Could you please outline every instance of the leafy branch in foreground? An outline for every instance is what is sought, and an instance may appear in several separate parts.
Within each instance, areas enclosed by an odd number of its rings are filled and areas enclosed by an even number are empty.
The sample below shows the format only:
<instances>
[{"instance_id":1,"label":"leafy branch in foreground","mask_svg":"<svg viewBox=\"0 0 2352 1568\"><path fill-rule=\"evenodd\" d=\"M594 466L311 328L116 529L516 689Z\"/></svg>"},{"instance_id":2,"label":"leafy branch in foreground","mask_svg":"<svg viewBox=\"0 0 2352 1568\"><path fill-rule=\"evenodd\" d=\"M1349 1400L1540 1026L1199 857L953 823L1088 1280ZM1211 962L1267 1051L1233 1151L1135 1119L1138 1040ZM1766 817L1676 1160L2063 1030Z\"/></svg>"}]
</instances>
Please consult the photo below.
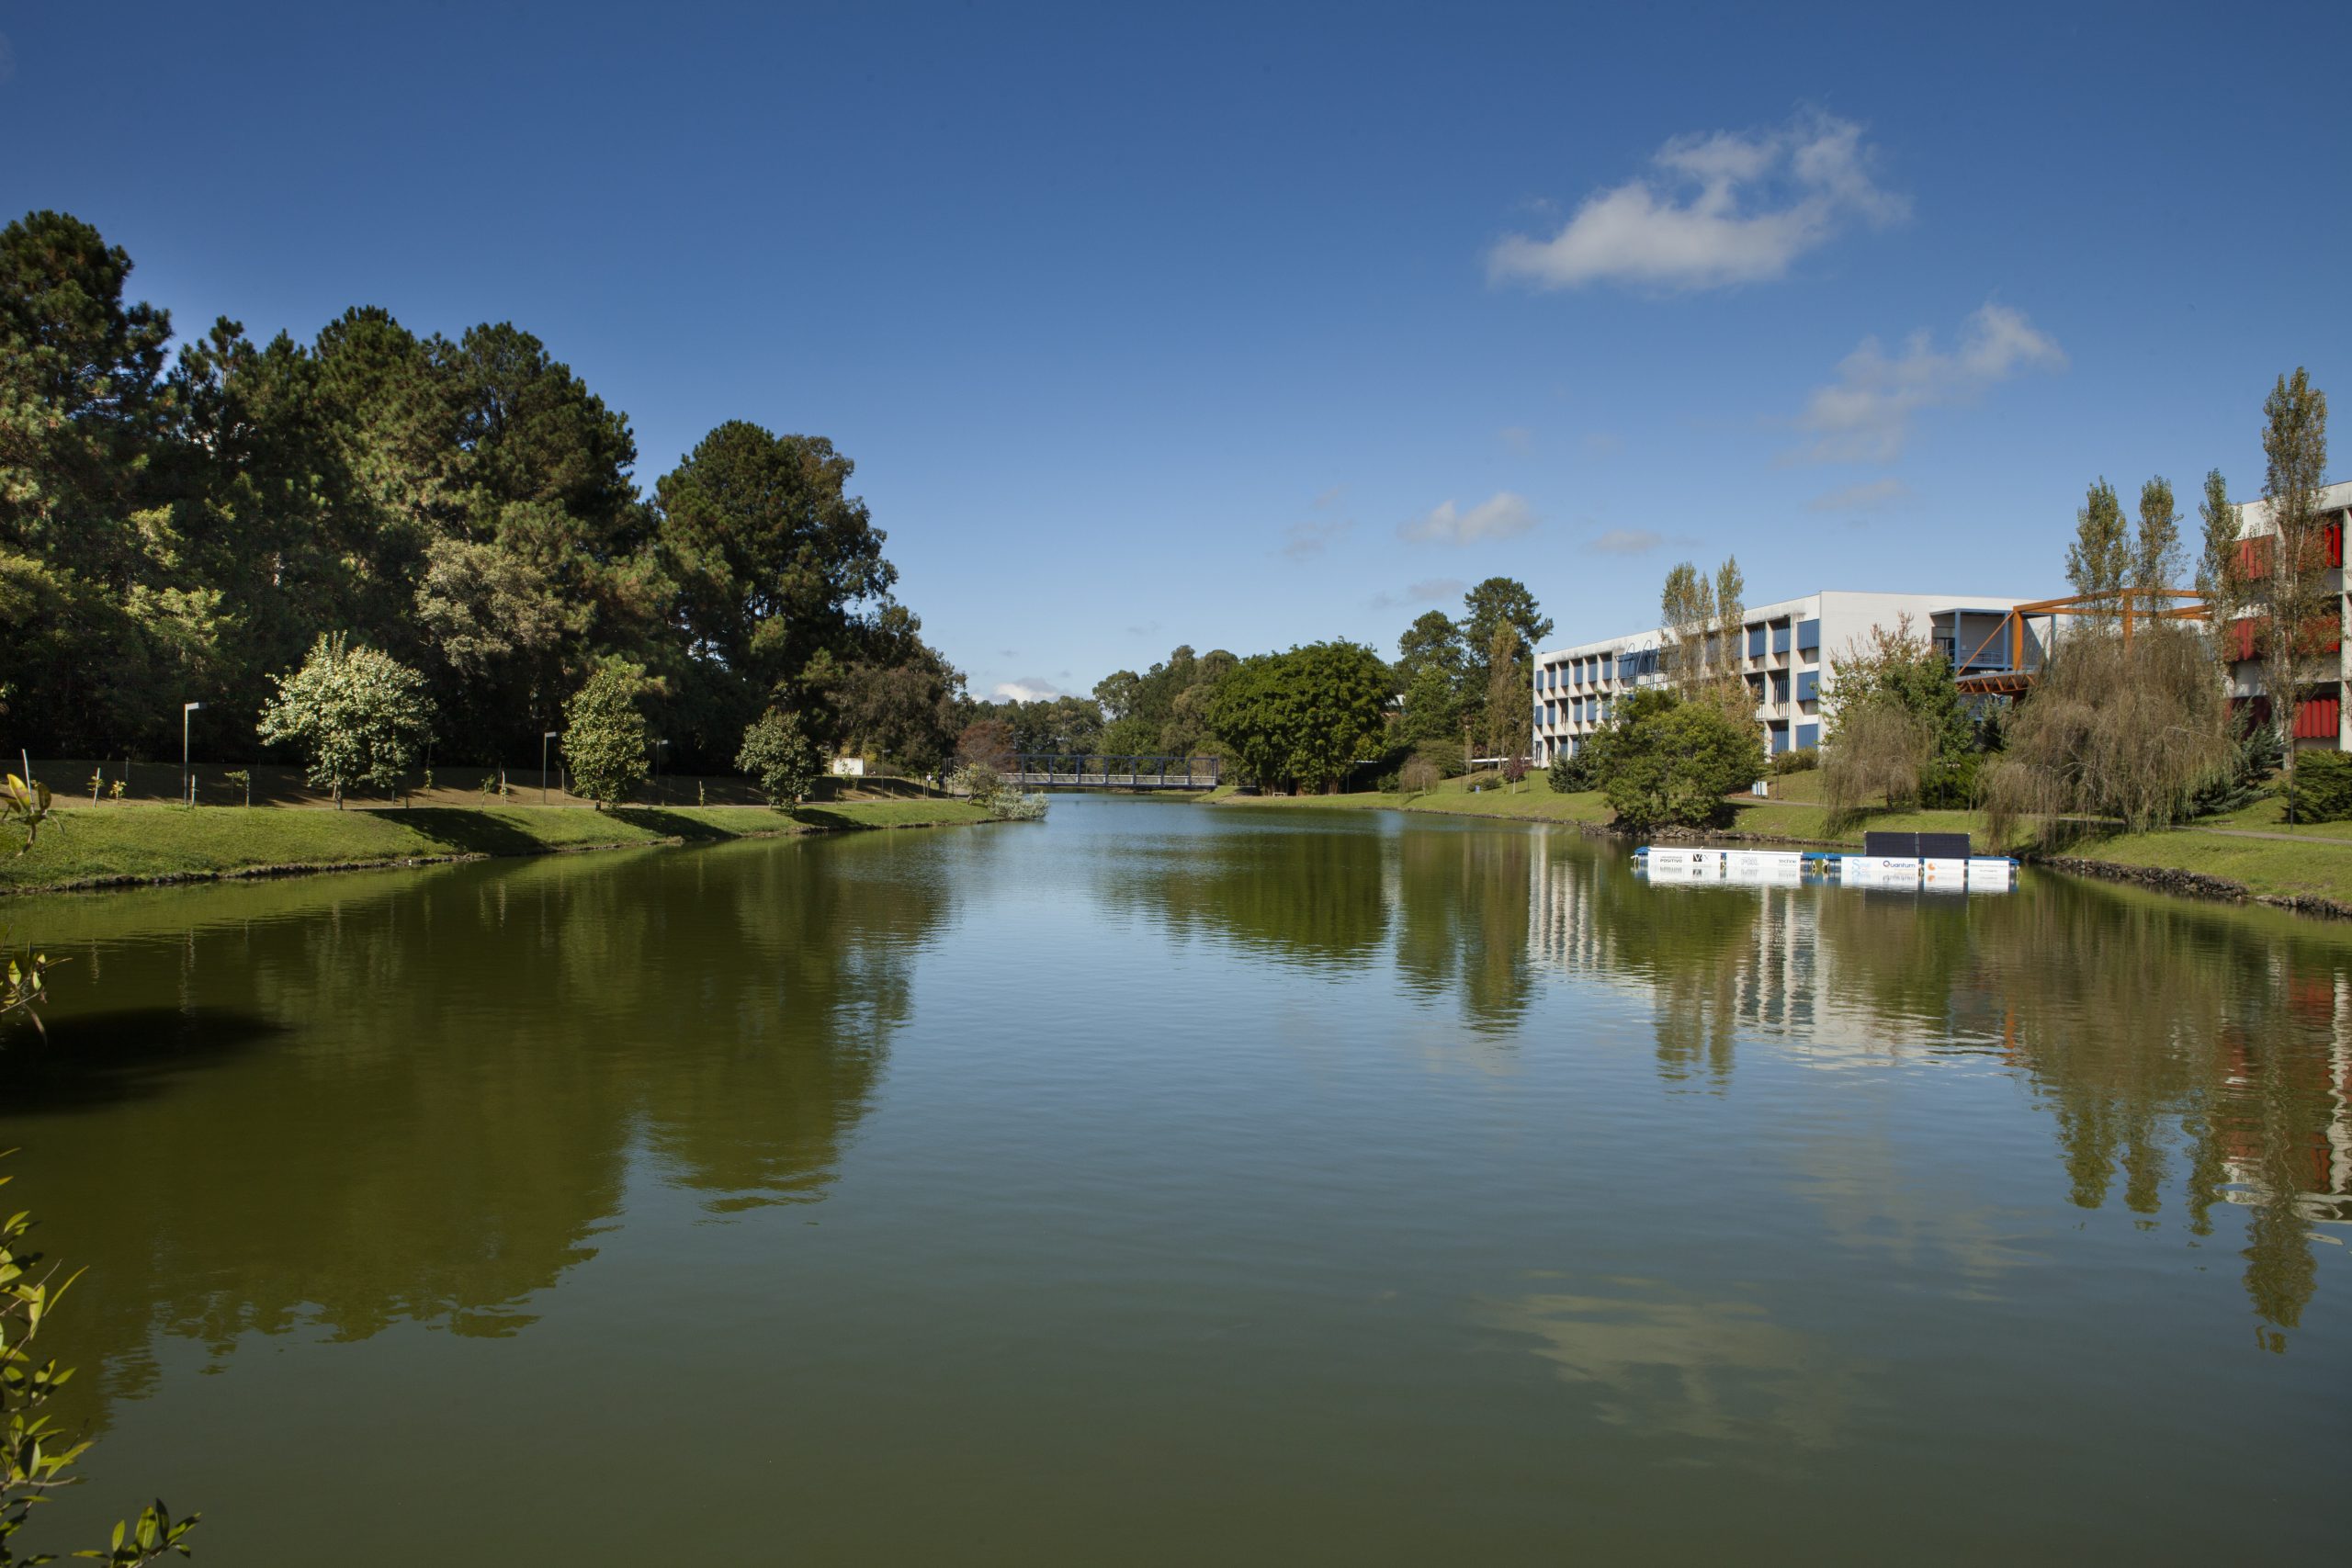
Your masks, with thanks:
<instances>
[{"instance_id":1,"label":"leafy branch in foreground","mask_svg":"<svg viewBox=\"0 0 2352 1568\"><path fill-rule=\"evenodd\" d=\"M0 820L8 829L23 835L18 855L31 852L40 828L54 816L49 786L28 778L20 778L13 773L6 775L4 785L0 785Z\"/></svg>"},{"instance_id":2,"label":"leafy branch in foreground","mask_svg":"<svg viewBox=\"0 0 2352 1568\"><path fill-rule=\"evenodd\" d=\"M34 1507L81 1479L67 1472L91 1445L62 1433L42 1409L74 1374L50 1359L37 1359L30 1347L40 1327L80 1273L59 1279L59 1267L24 1245L35 1222L20 1212L0 1224L0 1411L5 1411L5 1436L0 1436L0 1568L52 1562L53 1554L17 1555L12 1542ZM159 1499L143 1509L135 1523L117 1523L107 1549L76 1551L75 1557L105 1562L111 1568L139 1568L170 1553L192 1555L186 1540L201 1516L175 1520Z\"/></svg>"}]
</instances>

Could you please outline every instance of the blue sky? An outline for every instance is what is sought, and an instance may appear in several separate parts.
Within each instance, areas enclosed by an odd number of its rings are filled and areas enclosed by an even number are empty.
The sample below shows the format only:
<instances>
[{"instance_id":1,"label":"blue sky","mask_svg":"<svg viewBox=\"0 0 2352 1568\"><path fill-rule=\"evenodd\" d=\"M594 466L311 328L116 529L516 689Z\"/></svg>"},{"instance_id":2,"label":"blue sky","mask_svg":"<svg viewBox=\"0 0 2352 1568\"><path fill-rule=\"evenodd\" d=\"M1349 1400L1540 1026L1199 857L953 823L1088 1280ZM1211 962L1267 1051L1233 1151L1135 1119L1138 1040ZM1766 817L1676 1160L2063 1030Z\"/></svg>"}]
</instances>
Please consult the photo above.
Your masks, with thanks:
<instances>
[{"instance_id":1,"label":"blue sky","mask_svg":"<svg viewBox=\"0 0 2352 1568\"><path fill-rule=\"evenodd\" d=\"M848 454L925 628L984 696L1005 686L1077 690L1184 642L1246 652L1331 637L1393 645L1410 617L1494 572L1526 580L1569 642L1647 624L1668 564L1740 555L1753 603L1824 588L2055 592L2085 483L2169 476L2188 508L2208 467L2256 492L2260 400L2278 372L2301 363L2339 401L2338 447L2352 444L2352 145L2335 74L2352 50L2352 6L723 6L480 4L61 6L0 0L0 206L72 210L132 253L136 288L195 333L219 313L306 338L349 304L383 304L421 333L511 318L632 418L645 485L724 418L831 436Z\"/></svg>"}]
</instances>

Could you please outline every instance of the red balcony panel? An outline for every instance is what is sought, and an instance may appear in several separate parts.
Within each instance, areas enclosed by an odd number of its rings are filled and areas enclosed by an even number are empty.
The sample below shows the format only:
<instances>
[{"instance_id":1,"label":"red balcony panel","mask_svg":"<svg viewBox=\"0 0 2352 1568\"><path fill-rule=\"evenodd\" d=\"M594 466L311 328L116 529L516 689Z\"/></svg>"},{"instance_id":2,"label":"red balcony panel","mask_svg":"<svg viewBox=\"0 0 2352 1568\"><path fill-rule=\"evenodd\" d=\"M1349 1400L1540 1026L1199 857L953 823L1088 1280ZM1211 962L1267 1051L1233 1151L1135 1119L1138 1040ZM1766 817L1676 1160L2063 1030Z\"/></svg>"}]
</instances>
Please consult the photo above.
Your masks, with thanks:
<instances>
[{"instance_id":1,"label":"red balcony panel","mask_svg":"<svg viewBox=\"0 0 2352 1568\"><path fill-rule=\"evenodd\" d=\"M2238 544L2239 566L2244 578L2249 581L2260 580L2267 574L2271 552L2272 536L2263 535L2242 539Z\"/></svg>"},{"instance_id":2,"label":"red balcony panel","mask_svg":"<svg viewBox=\"0 0 2352 1568\"><path fill-rule=\"evenodd\" d=\"M2251 617L2243 617L2234 621L2231 626L2232 657L2239 661L2253 659L2256 651L2256 622Z\"/></svg>"},{"instance_id":3,"label":"red balcony panel","mask_svg":"<svg viewBox=\"0 0 2352 1568\"><path fill-rule=\"evenodd\" d=\"M2335 695L2312 699L2302 705L2296 716L2293 733L2296 739L2335 739L2339 733L2340 698Z\"/></svg>"},{"instance_id":4,"label":"red balcony panel","mask_svg":"<svg viewBox=\"0 0 2352 1568\"><path fill-rule=\"evenodd\" d=\"M2344 516L2340 515L2324 526L2323 542L2327 565L2331 568L2341 568L2344 564L2344 537L2345 525Z\"/></svg>"}]
</instances>

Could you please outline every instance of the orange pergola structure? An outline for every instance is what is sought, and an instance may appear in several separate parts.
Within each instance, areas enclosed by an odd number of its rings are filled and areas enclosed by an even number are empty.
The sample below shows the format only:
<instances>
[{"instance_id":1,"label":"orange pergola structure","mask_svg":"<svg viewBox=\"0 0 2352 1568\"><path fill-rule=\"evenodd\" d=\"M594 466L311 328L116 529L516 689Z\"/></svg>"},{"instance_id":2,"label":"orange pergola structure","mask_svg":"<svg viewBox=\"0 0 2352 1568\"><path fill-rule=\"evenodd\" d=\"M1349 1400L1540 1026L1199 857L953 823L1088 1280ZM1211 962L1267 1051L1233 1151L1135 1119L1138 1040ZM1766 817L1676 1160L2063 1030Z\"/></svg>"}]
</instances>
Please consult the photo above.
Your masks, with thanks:
<instances>
[{"instance_id":1,"label":"orange pergola structure","mask_svg":"<svg viewBox=\"0 0 2352 1568\"><path fill-rule=\"evenodd\" d=\"M2008 649L2008 668L1999 671L1957 674L1954 684L1963 694L2019 696L2030 689L2041 670L2027 665L2028 619L2048 617L2052 635L2040 642L2045 651L2054 637L2059 616L2098 615L2119 617L2126 647L2131 642L2136 622L2161 620L2201 620L2211 618L2203 595L2191 589L2162 588L2114 590L2019 604L2007 611L2000 621L1955 668L1966 671L1985 651L2006 638Z\"/></svg>"}]
</instances>

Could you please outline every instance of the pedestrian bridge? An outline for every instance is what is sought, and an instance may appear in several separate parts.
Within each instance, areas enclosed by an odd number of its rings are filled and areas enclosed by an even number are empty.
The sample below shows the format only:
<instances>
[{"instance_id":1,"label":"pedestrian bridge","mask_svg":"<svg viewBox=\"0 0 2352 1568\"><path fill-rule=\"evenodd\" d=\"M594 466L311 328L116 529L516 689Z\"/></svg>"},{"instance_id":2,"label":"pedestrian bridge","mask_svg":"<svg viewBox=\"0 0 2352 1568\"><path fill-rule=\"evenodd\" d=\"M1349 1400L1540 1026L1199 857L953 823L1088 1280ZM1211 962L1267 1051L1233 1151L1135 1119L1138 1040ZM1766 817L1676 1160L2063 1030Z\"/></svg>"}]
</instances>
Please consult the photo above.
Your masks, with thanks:
<instances>
[{"instance_id":1,"label":"pedestrian bridge","mask_svg":"<svg viewBox=\"0 0 2352 1568\"><path fill-rule=\"evenodd\" d=\"M1064 754L1018 754L1013 771L1005 775L1007 782L1026 788L1064 788L1205 790L1219 784L1220 757L1122 756Z\"/></svg>"}]
</instances>

